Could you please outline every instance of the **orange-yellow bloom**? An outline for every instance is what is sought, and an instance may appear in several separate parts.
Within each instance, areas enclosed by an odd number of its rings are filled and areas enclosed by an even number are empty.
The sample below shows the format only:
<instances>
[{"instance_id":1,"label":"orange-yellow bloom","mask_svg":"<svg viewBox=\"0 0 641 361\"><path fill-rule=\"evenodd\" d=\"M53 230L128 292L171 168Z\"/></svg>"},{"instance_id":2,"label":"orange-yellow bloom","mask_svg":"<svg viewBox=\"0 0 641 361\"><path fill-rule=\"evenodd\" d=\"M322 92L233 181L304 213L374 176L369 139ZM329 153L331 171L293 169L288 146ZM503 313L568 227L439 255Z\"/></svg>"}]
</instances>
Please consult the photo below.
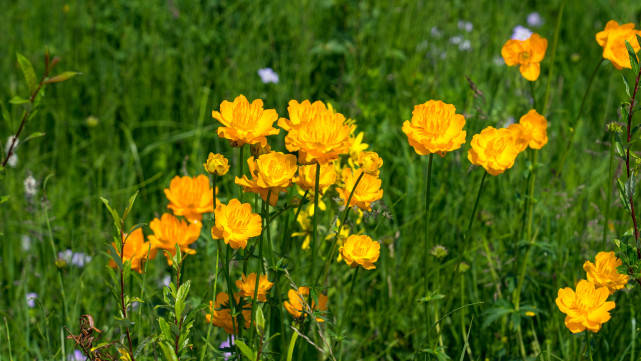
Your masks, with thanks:
<instances>
[{"instance_id":1,"label":"orange-yellow bloom","mask_svg":"<svg viewBox=\"0 0 641 361\"><path fill-rule=\"evenodd\" d=\"M288 292L288 300L284 302L284 306L289 313L296 319L304 318L310 310L309 309L309 288L304 286L298 288L298 290L290 289ZM322 294L318 294L318 306L312 299L311 306L311 312L317 311L327 311L328 296ZM316 322L324 322L323 318L317 317Z\"/></svg>"},{"instance_id":2,"label":"orange-yellow bloom","mask_svg":"<svg viewBox=\"0 0 641 361\"><path fill-rule=\"evenodd\" d=\"M373 175L378 176L380 172L380 168L382 167L383 163L383 159L376 152L370 151L365 151L360 153L358 159L357 163L360 168L367 173Z\"/></svg>"},{"instance_id":3,"label":"orange-yellow bloom","mask_svg":"<svg viewBox=\"0 0 641 361\"><path fill-rule=\"evenodd\" d=\"M234 99L233 103L225 100L220 105L220 112L216 111L212 111L212 117L216 119L225 126L217 129L218 136L230 140L233 146L241 146L245 144L254 144L259 143L263 146L266 146L267 142L266 136L278 134L279 130L273 127L273 123L278 119L278 113L273 109L263 109L263 101L260 99L253 100L251 104L244 95L239 95Z\"/></svg>"},{"instance_id":4,"label":"orange-yellow bloom","mask_svg":"<svg viewBox=\"0 0 641 361\"><path fill-rule=\"evenodd\" d=\"M419 155L424 155L437 153L443 157L446 153L460 148L463 143L465 143L466 133L463 129L465 122L463 115L456 113L456 109L453 105L445 103L439 100L430 100L425 103L417 105L414 108L411 121L405 121L402 127L402 131L407 135L409 143Z\"/></svg>"},{"instance_id":5,"label":"orange-yellow bloom","mask_svg":"<svg viewBox=\"0 0 641 361\"><path fill-rule=\"evenodd\" d=\"M241 178L235 177L235 183L243 187L245 191L259 194L263 200L267 200L267 196L271 190L270 200L270 204L275 205L277 201L279 193L287 188L291 183L297 169L297 161L294 155L274 151L261 155L256 159L251 156L247 161L252 178L250 179L245 175Z\"/></svg>"},{"instance_id":6,"label":"orange-yellow bloom","mask_svg":"<svg viewBox=\"0 0 641 361\"><path fill-rule=\"evenodd\" d=\"M164 250L173 256L176 254L176 245L178 245L183 254L195 254L196 251L188 247L200 237L202 223L189 223L179 219L169 213L164 213L160 219L155 218L151 221L149 226L154 234L147 237L153 246ZM168 264L172 264L171 258L167 256Z\"/></svg>"},{"instance_id":7,"label":"orange-yellow bloom","mask_svg":"<svg viewBox=\"0 0 641 361\"><path fill-rule=\"evenodd\" d=\"M151 245L151 242L145 242L142 228L138 228L128 235L126 233L121 241L124 242L122 259L125 261L130 261L131 269L141 273L143 272L143 265L146 260L155 258L157 249ZM120 251L114 241L112 244L119 257L120 255ZM114 260L110 260L109 266L113 268L117 266Z\"/></svg>"},{"instance_id":8,"label":"orange-yellow bloom","mask_svg":"<svg viewBox=\"0 0 641 361\"><path fill-rule=\"evenodd\" d=\"M343 246L340 247L339 251L346 263L352 267L362 266L365 270L371 270L376 268L375 264L379 257L380 253L380 244L366 235L352 235L348 237Z\"/></svg>"},{"instance_id":9,"label":"orange-yellow bloom","mask_svg":"<svg viewBox=\"0 0 641 361\"><path fill-rule=\"evenodd\" d=\"M239 327L240 317L236 318L236 320L232 320L231 311L231 307L229 301L229 295L225 292L221 292L216 295L215 308L211 301L209 307L210 313L206 314L206 321L224 329L227 334L237 334L238 329ZM243 305L242 314L243 324L245 328L249 328L251 320L251 310L250 305ZM239 295L234 295L237 306L240 301Z\"/></svg>"},{"instance_id":10,"label":"orange-yellow bloom","mask_svg":"<svg viewBox=\"0 0 641 361\"><path fill-rule=\"evenodd\" d=\"M541 149L548 142L547 131L547 122L546 118L533 109L520 118L519 123L523 128L524 132L523 132L528 141L528 146L533 149Z\"/></svg>"},{"instance_id":11,"label":"orange-yellow bloom","mask_svg":"<svg viewBox=\"0 0 641 361\"><path fill-rule=\"evenodd\" d=\"M603 48L603 58L610 60L614 67L618 69L626 68L630 69L631 65L628 51L625 42L628 41L636 54L641 48L641 43L640 45L635 35L641 35L641 30L636 30L634 22L620 25L615 20L610 20L603 31L596 33L596 42Z\"/></svg>"},{"instance_id":12,"label":"orange-yellow bloom","mask_svg":"<svg viewBox=\"0 0 641 361\"><path fill-rule=\"evenodd\" d=\"M347 202L356 182L364 170L360 169L353 171L347 167L342 170L342 176L343 186L338 188L337 190L345 205L350 207L352 206L356 206L363 210L371 211L371 203L381 199L383 195L383 191L381 188L382 180L376 176L370 174L364 173L354 191L348 206Z\"/></svg>"},{"instance_id":13,"label":"orange-yellow bloom","mask_svg":"<svg viewBox=\"0 0 641 361\"><path fill-rule=\"evenodd\" d=\"M301 165L298 169L298 175L292 181L305 190L309 190L313 192L315 188L316 164L311 164L309 165ZM334 164L330 162L331 163L325 163L320 166L319 187L319 191L323 193L332 185L336 183L337 176Z\"/></svg>"},{"instance_id":14,"label":"orange-yellow bloom","mask_svg":"<svg viewBox=\"0 0 641 361\"><path fill-rule=\"evenodd\" d=\"M256 290L256 273L250 273L247 277L242 273L242 279L236 281L236 287L240 290L239 294L243 297L249 297L254 298L254 294ZM262 302L266 302L266 297L269 291L272 287L273 283L269 281L267 275L263 274L259 278L257 293L257 297L258 301Z\"/></svg>"},{"instance_id":15,"label":"orange-yellow bloom","mask_svg":"<svg viewBox=\"0 0 641 361\"><path fill-rule=\"evenodd\" d=\"M175 215L179 216L183 216L191 222L201 222L203 213L209 213L213 211L213 204L212 189L210 186L209 178L202 174L196 177L182 176L184 177L176 176L171 180L169 188L163 190L170 203L167 207L172 210Z\"/></svg>"},{"instance_id":16,"label":"orange-yellow bloom","mask_svg":"<svg viewBox=\"0 0 641 361\"><path fill-rule=\"evenodd\" d=\"M211 174L215 174L219 176L225 175L229 170L229 166L228 159L221 154L215 154L210 152L208 156L207 161L203 165L206 171Z\"/></svg>"},{"instance_id":17,"label":"orange-yellow bloom","mask_svg":"<svg viewBox=\"0 0 641 361\"><path fill-rule=\"evenodd\" d=\"M540 63L544 58L547 48L547 40L534 32L527 40L521 40L511 39L506 42L501 49L501 54L507 66L511 66L520 65L519 69L523 77L529 81L533 81L537 80L540 74Z\"/></svg>"},{"instance_id":18,"label":"orange-yellow bloom","mask_svg":"<svg viewBox=\"0 0 641 361\"><path fill-rule=\"evenodd\" d=\"M490 126L481 131L481 133L474 135L471 142L471 147L468 152L468 159L472 164L481 166L490 174L495 176L512 167L519 152L523 149L522 143L518 142L518 136L516 131L506 128L497 129Z\"/></svg>"},{"instance_id":19,"label":"orange-yellow bloom","mask_svg":"<svg viewBox=\"0 0 641 361\"><path fill-rule=\"evenodd\" d=\"M262 231L262 219L260 215L252 212L250 203L242 203L236 199L231 199L227 205L219 204L214 212L215 214L215 225L211 230L213 239L222 239L234 249L245 248L247 244L248 239L260 235Z\"/></svg>"},{"instance_id":20,"label":"orange-yellow bloom","mask_svg":"<svg viewBox=\"0 0 641 361\"><path fill-rule=\"evenodd\" d=\"M611 301L606 301L609 295L609 291L607 287L596 288L592 282L584 280L580 280L576 287L576 292L568 287L559 290L556 303L560 311L566 314L565 323L566 327L573 333L578 333L587 329L593 332L598 332L603 324L611 318L609 311L615 307L615 302Z\"/></svg>"},{"instance_id":21,"label":"orange-yellow bloom","mask_svg":"<svg viewBox=\"0 0 641 361\"><path fill-rule=\"evenodd\" d=\"M349 125L343 115L334 111L331 106L327 107L320 100L313 103L306 100L299 104L296 100L290 100L288 108L290 119L283 118L279 119L278 125L289 132L285 138L285 145L290 152L298 151L300 161L304 163L324 163L336 159L341 155L349 152L352 141L350 137L353 126Z\"/></svg>"},{"instance_id":22,"label":"orange-yellow bloom","mask_svg":"<svg viewBox=\"0 0 641 361\"><path fill-rule=\"evenodd\" d=\"M587 275L588 281L593 282L598 287L608 287L610 294L625 287L629 279L628 275L619 273L617 268L622 265L622 261L616 257L614 252L599 252L595 258L595 263L588 261L584 263L583 267Z\"/></svg>"}]
</instances>

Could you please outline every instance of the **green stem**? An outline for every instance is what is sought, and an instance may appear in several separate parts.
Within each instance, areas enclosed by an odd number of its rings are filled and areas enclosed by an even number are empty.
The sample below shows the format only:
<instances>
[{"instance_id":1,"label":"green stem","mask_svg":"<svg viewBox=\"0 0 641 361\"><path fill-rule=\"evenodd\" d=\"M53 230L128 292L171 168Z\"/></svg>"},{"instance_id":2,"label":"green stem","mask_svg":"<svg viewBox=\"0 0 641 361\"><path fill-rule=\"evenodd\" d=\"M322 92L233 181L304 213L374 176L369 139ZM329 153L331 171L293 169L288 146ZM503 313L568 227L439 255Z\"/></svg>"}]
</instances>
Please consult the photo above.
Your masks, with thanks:
<instances>
[{"instance_id":1,"label":"green stem","mask_svg":"<svg viewBox=\"0 0 641 361\"><path fill-rule=\"evenodd\" d=\"M344 314L340 321L339 326L339 330L342 331L346 321L348 321L351 313L354 296L354 289L356 282L359 268L357 265L352 276L350 290L348 296L349 301ZM343 346L344 342L341 342L340 345L339 359L342 360Z\"/></svg>"},{"instance_id":2,"label":"green stem","mask_svg":"<svg viewBox=\"0 0 641 361\"><path fill-rule=\"evenodd\" d=\"M427 297L429 289L429 276L428 278L429 270L428 262L429 254L429 229L430 211L431 189L432 173L433 153L430 153L429 155L426 173L425 209L424 247L424 269L423 273L424 283L424 296ZM426 326L426 333L429 332L429 324L428 320L429 316L429 308L428 302L424 302L424 322Z\"/></svg>"},{"instance_id":3,"label":"green stem","mask_svg":"<svg viewBox=\"0 0 641 361\"><path fill-rule=\"evenodd\" d=\"M293 330L288 349L286 361L290 361L292 360L293 352L295 347L296 341L298 337L298 333L294 331Z\"/></svg>"},{"instance_id":4,"label":"green stem","mask_svg":"<svg viewBox=\"0 0 641 361\"><path fill-rule=\"evenodd\" d=\"M543 115L547 114L547 110L549 102L549 98L551 91L551 84L553 77L555 66L555 61L556 53L562 20L565 5L565 1L561 4L556 21L553 43L551 48L551 52L549 60L550 65L547 78L546 89L544 97L542 112Z\"/></svg>"},{"instance_id":5,"label":"green stem","mask_svg":"<svg viewBox=\"0 0 641 361\"><path fill-rule=\"evenodd\" d=\"M528 81L532 99L532 108L536 110L537 106L536 100L535 87L534 81Z\"/></svg>"},{"instance_id":6,"label":"green stem","mask_svg":"<svg viewBox=\"0 0 641 361\"><path fill-rule=\"evenodd\" d=\"M317 234L317 225L318 209L319 193L320 171L320 163L316 162L316 168L314 192L314 203L312 224L313 230L312 229L311 252L311 270L310 274L313 277L316 261Z\"/></svg>"},{"instance_id":7,"label":"green stem","mask_svg":"<svg viewBox=\"0 0 641 361\"><path fill-rule=\"evenodd\" d=\"M263 245L265 241L262 232L259 238L259 252L257 269L256 274L255 286L254 293L252 299L252 309L250 327L251 339L253 339L254 333L255 315L258 299L257 301L257 297L259 286L259 282L261 274L265 272L263 260ZM262 218L265 223L265 227L262 229L264 230L268 229L269 225L269 201L271 194L271 189L267 196L267 201L263 200L261 210Z\"/></svg>"},{"instance_id":8,"label":"green stem","mask_svg":"<svg viewBox=\"0 0 641 361\"><path fill-rule=\"evenodd\" d=\"M223 247L223 241L219 238L218 243L219 249L221 250L225 247L225 254L224 261L225 259L224 275L226 280L228 291L229 304L230 310L232 315L236 314L237 306L233 295L233 291L231 279L230 274L230 249L232 248L227 245ZM236 331L236 333L240 338L241 334L240 326L237 329L236 322L236 317L232 317L232 330Z\"/></svg>"},{"instance_id":9,"label":"green stem","mask_svg":"<svg viewBox=\"0 0 641 361\"><path fill-rule=\"evenodd\" d=\"M243 172L244 166L244 160L243 162L244 154L244 145L239 147L238 148L238 163L239 167L238 168L238 178L242 178L244 171ZM242 187L238 187L238 198L242 203L243 199L243 192Z\"/></svg>"},{"instance_id":10,"label":"green stem","mask_svg":"<svg viewBox=\"0 0 641 361\"><path fill-rule=\"evenodd\" d=\"M472 227L475 216L478 206L481 194L482 194L483 187L488 173L484 172L478 189L475 201L471 215L468 224L466 231L464 235L464 239L466 239Z\"/></svg>"}]
</instances>

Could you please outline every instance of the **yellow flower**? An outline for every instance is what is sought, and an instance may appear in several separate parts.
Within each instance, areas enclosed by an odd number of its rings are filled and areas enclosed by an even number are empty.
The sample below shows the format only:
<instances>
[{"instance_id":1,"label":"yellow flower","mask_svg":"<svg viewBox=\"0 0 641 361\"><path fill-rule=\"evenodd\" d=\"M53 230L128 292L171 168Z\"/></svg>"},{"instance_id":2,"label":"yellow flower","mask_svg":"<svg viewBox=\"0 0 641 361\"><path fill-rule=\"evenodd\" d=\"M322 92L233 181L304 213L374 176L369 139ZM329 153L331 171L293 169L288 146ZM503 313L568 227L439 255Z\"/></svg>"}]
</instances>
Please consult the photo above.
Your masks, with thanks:
<instances>
[{"instance_id":1,"label":"yellow flower","mask_svg":"<svg viewBox=\"0 0 641 361\"><path fill-rule=\"evenodd\" d=\"M343 186L338 188L337 190L345 205L350 207L352 206L356 206L363 210L371 211L371 203L382 198L383 194L383 190L381 188L381 179L373 175L365 173L362 177L354 191L349 206L347 203L349 197L359 176L363 173L363 170L359 169L353 172L351 169L346 167L342 172L342 176Z\"/></svg>"},{"instance_id":2,"label":"yellow flower","mask_svg":"<svg viewBox=\"0 0 641 361\"><path fill-rule=\"evenodd\" d=\"M536 81L540 74L540 62L544 59L547 48L547 40L534 32L527 40L521 40L511 39L506 42L501 49L501 54L507 66L512 66L519 65L521 74L524 78L530 81Z\"/></svg>"},{"instance_id":3,"label":"yellow flower","mask_svg":"<svg viewBox=\"0 0 641 361\"><path fill-rule=\"evenodd\" d=\"M481 166L490 174L495 176L502 173L513 166L515 160L522 148L522 144L518 143L517 132L507 128L496 129L490 126L483 130L478 134L474 135L471 142L471 147L468 152L468 159L472 164Z\"/></svg>"},{"instance_id":4,"label":"yellow flower","mask_svg":"<svg viewBox=\"0 0 641 361\"><path fill-rule=\"evenodd\" d=\"M241 318L236 318L236 321L232 320L231 311L229 301L229 295L225 292L221 292L216 295L215 308L211 301L209 307L210 313L206 315L206 321L224 329L227 334L237 334L239 326L238 323ZM251 309L249 305L242 305L242 316L245 329L250 327L251 317ZM238 306L240 299L238 295L233 295ZM236 327L234 329L234 323Z\"/></svg>"},{"instance_id":5,"label":"yellow flower","mask_svg":"<svg viewBox=\"0 0 641 361\"><path fill-rule=\"evenodd\" d=\"M171 180L169 188L164 189L165 194L170 203L168 206L176 216L183 216L191 222L202 221L202 213L209 213L213 211L213 204L212 189L208 177L202 174L195 177L183 176L185 177L176 176Z\"/></svg>"},{"instance_id":6,"label":"yellow flower","mask_svg":"<svg viewBox=\"0 0 641 361\"><path fill-rule=\"evenodd\" d=\"M456 113L456 109L453 105L445 103L439 100L430 100L425 103L417 105L414 108L411 121L405 121L402 127L402 131L407 135L409 144L413 147L417 154L422 155L437 153L442 156L447 152L459 149L464 142L465 144L466 133L463 129L465 122L464 116Z\"/></svg>"},{"instance_id":7,"label":"yellow flower","mask_svg":"<svg viewBox=\"0 0 641 361\"><path fill-rule=\"evenodd\" d=\"M610 60L614 67L618 69L626 68L630 69L631 65L628 51L625 42L628 41L636 53L641 49L641 46L636 38L636 34L641 35L641 30L634 29L634 23L630 23L619 25L615 20L609 20L604 30L596 34L596 41L603 49L603 58Z\"/></svg>"},{"instance_id":8,"label":"yellow flower","mask_svg":"<svg viewBox=\"0 0 641 361\"><path fill-rule=\"evenodd\" d=\"M241 297L250 297L253 299L256 288L256 273L250 273L247 277L242 273L242 279L236 281L236 285L240 292L239 292ZM257 293L257 297L258 301L262 302L266 302L266 296L273 285L273 283L269 281L267 275L262 274L259 278L258 288Z\"/></svg>"},{"instance_id":9,"label":"yellow flower","mask_svg":"<svg viewBox=\"0 0 641 361\"><path fill-rule=\"evenodd\" d=\"M380 253L380 244L366 235L352 235L347 238L344 244L339 250L340 253L347 264L352 267L362 266L365 270L371 270L376 268L375 264L379 257Z\"/></svg>"},{"instance_id":10,"label":"yellow flower","mask_svg":"<svg viewBox=\"0 0 641 361\"><path fill-rule=\"evenodd\" d=\"M164 250L173 256L176 254L176 245L178 245L183 254L195 254L196 251L188 247L200 237L202 223L189 223L181 220L170 214L164 213L160 219L154 218L149 225L154 234L147 237L153 246ZM169 265L173 264L171 258L166 254Z\"/></svg>"},{"instance_id":11,"label":"yellow flower","mask_svg":"<svg viewBox=\"0 0 641 361\"><path fill-rule=\"evenodd\" d=\"M528 144L531 149L540 149L548 143L547 130L547 122L546 118L533 109L520 118L519 123L524 127L524 133L528 139Z\"/></svg>"},{"instance_id":12,"label":"yellow flower","mask_svg":"<svg viewBox=\"0 0 641 361\"><path fill-rule=\"evenodd\" d=\"M304 318L309 310L308 306L309 292L309 288L303 286L298 288L298 290L290 289L288 292L288 301L284 301L284 306L289 313L296 319ZM312 299L311 308L312 312L317 310L326 312L327 308L328 297L322 294L318 294L318 306ZM323 318L317 317L316 322L324 322ZM305 310L303 305L307 305Z\"/></svg>"},{"instance_id":13,"label":"yellow flower","mask_svg":"<svg viewBox=\"0 0 641 361\"><path fill-rule=\"evenodd\" d=\"M145 242L142 228L138 228L128 235L124 234L122 241L124 243L123 250L123 261L130 261L131 269L141 273L143 272L143 268L144 262L148 259L154 259L157 251L155 247L151 246L151 242ZM112 244L118 256L120 256L120 251L114 241ZM117 266L114 260L110 259L109 266L113 268Z\"/></svg>"},{"instance_id":14,"label":"yellow flower","mask_svg":"<svg viewBox=\"0 0 641 361\"><path fill-rule=\"evenodd\" d=\"M525 150L528 146L531 137L524 126L519 123L513 123L506 128L511 132L513 136L514 142L519 152L519 153Z\"/></svg>"},{"instance_id":15,"label":"yellow flower","mask_svg":"<svg viewBox=\"0 0 641 361\"><path fill-rule=\"evenodd\" d=\"M215 214L215 225L211 230L213 239L222 239L234 249L245 248L247 244L248 239L260 235L262 231L262 219L260 215L252 212L250 203L242 203L236 199L231 199L227 205L219 204L214 212Z\"/></svg>"},{"instance_id":16,"label":"yellow flower","mask_svg":"<svg viewBox=\"0 0 641 361\"><path fill-rule=\"evenodd\" d=\"M350 135L351 141L351 145L349 151L350 157L353 161L357 161L359 154L367 149L369 145L363 142L364 132L355 133L356 126L354 126Z\"/></svg>"},{"instance_id":17,"label":"yellow flower","mask_svg":"<svg viewBox=\"0 0 641 361\"><path fill-rule=\"evenodd\" d=\"M586 272L588 281L593 282L598 287L608 287L610 294L625 287L629 279L628 275L619 273L617 267L622 266L622 261L616 257L614 252L599 252L595 258L595 263L588 261L584 263L583 268Z\"/></svg>"},{"instance_id":18,"label":"yellow flower","mask_svg":"<svg viewBox=\"0 0 641 361\"><path fill-rule=\"evenodd\" d=\"M576 292L568 287L559 290L556 303L560 311L566 314L565 323L566 327L573 333L579 333L587 329L593 332L598 332L603 324L611 318L609 311L615 307L615 302L611 301L606 301L609 295L608 287L596 288L592 282L584 280L580 280L576 287Z\"/></svg>"},{"instance_id":19,"label":"yellow flower","mask_svg":"<svg viewBox=\"0 0 641 361\"><path fill-rule=\"evenodd\" d=\"M241 146L245 144L254 144L259 143L263 146L266 146L267 142L266 136L278 134L279 130L273 127L273 123L278 119L278 113L273 109L263 109L263 101L260 99L253 100L251 104L244 95L239 95L234 99L233 103L225 100L220 105L220 112L216 111L212 111L212 116L225 126L217 129L218 136L230 140L233 146Z\"/></svg>"},{"instance_id":20,"label":"yellow flower","mask_svg":"<svg viewBox=\"0 0 641 361\"><path fill-rule=\"evenodd\" d=\"M312 164L308 165L301 165L298 169L298 175L293 180L293 182L303 189L313 192L315 188L316 164ZM336 183L337 176L334 164L330 162L321 164L320 168L319 187L319 191L323 193L332 185Z\"/></svg>"},{"instance_id":21,"label":"yellow flower","mask_svg":"<svg viewBox=\"0 0 641 361\"><path fill-rule=\"evenodd\" d=\"M252 179L250 179L245 175L241 178L235 177L235 183L243 187L245 191L259 194L263 200L267 200L267 196L271 190L270 201L270 205L276 205L279 193L284 190L290 185L297 169L297 161L294 155L277 152L272 152L261 155L256 159L252 156L247 160Z\"/></svg>"},{"instance_id":22,"label":"yellow flower","mask_svg":"<svg viewBox=\"0 0 641 361\"><path fill-rule=\"evenodd\" d=\"M284 142L289 151L298 151L300 161L304 163L325 163L338 158L342 154L348 154L352 142L350 137L353 126L349 125L343 115L334 111L331 106L327 107L320 101L310 103L307 99L301 103L291 99L288 108L290 119L281 118L277 124L288 132Z\"/></svg>"},{"instance_id":23,"label":"yellow flower","mask_svg":"<svg viewBox=\"0 0 641 361\"><path fill-rule=\"evenodd\" d=\"M210 152L208 156L207 161L203 165L206 171L211 174L215 174L219 176L225 175L229 170L229 164L227 159L221 154L215 154Z\"/></svg>"},{"instance_id":24,"label":"yellow flower","mask_svg":"<svg viewBox=\"0 0 641 361\"><path fill-rule=\"evenodd\" d=\"M368 174L378 176L380 172L380 168L382 167L383 163L383 159L376 152L370 151L365 151L360 153L357 163L362 170Z\"/></svg>"}]
</instances>

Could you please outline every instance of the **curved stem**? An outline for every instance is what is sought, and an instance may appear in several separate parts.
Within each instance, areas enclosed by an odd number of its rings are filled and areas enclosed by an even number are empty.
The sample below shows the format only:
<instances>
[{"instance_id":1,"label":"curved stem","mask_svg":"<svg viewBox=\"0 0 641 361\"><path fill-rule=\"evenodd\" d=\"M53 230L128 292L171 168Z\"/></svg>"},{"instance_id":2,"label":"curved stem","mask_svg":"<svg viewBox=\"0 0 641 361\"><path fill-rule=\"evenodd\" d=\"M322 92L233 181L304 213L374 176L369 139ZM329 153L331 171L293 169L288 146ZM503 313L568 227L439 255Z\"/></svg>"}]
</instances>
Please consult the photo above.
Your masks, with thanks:
<instances>
[{"instance_id":1,"label":"curved stem","mask_svg":"<svg viewBox=\"0 0 641 361\"><path fill-rule=\"evenodd\" d=\"M640 68L635 80L635 84L629 107L627 121L627 134L626 157L626 171L628 182L631 176L630 163L630 144L632 133L632 119L634 112L634 106L641 76L641 68ZM630 212L634 228L635 244L637 248L637 256L641 261L641 250L639 247L639 232L634 205L634 198L633 200L634 189L631 189L628 195L628 199L630 206Z\"/></svg>"},{"instance_id":2,"label":"curved stem","mask_svg":"<svg viewBox=\"0 0 641 361\"><path fill-rule=\"evenodd\" d=\"M425 209L424 248L424 268L423 272L424 284L424 296L427 297L429 286L429 280L428 276L429 270L428 262L429 254L429 229L430 211L431 189L432 171L433 153L430 153L428 160L426 175L425 207ZM429 316L429 311L428 302L424 302L424 321L427 327L426 332L429 330L429 324L428 320Z\"/></svg>"}]
</instances>

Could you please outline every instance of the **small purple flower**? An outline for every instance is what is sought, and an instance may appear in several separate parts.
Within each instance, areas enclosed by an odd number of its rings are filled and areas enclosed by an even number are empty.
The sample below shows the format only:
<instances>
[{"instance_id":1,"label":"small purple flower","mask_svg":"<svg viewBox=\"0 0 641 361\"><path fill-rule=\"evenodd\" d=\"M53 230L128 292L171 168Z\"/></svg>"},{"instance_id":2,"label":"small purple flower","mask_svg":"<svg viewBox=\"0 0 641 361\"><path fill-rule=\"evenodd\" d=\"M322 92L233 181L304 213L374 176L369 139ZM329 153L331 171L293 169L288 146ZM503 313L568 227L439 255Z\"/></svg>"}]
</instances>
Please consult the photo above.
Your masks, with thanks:
<instances>
[{"instance_id":1,"label":"small purple flower","mask_svg":"<svg viewBox=\"0 0 641 361\"><path fill-rule=\"evenodd\" d=\"M263 68L258 70L258 74L260 77L263 83L267 84L268 83L278 83L279 81L279 77L277 73L271 68L267 67L269 68Z\"/></svg>"},{"instance_id":2,"label":"small purple flower","mask_svg":"<svg viewBox=\"0 0 641 361\"><path fill-rule=\"evenodd\" d=\"M229 338L225 339L219 346L219 349L223 349L232 347L233 345L234 347L234 335L230 336L231 340L231 344L229 341ZM226 350L223 354L224 360L228 360L234 355L230 352L226 352Z\"/></svg>"},{"instance_id":3,"label":"small purple flower","mask_svg":"<svg viewBox=\"0 0 641 361\"><path fill-rule=\"evenodd\" d=\"M435 26L431 28L430 32L431 36L437 38L441 37L441 32L438 27Z\"/></svg>"},{"instance_id":4,"label":"small purple flower","mask_svg":"<svg viewBox=\"0 0 641 361\"><path fill-rule=\"evenodd\" d=\"M529 29L520 25L517 25L513 30L513 35L512 33L511 39L523 41L528 39L532 35L532 31Z\"/></svg>"},{"instance_id":5,"label":"small purple flower","mask_svg":"<svg viewBox=\"0 0 641 361\"><path fill-rule=\"evenodd\" d=\"M459 20L457 25L459 29L464 30L467 32L471 32L473 29L473 25L472 23L467 21Z\"/></svg>"},{"instance_id":6,"label":"small purple flower","mask_svg":"<svg viewBox=\"0 0 641 361\"><path fill-rule=\"evenodd\" d=\"M169 287L170 284L172 279L170 275L165 275L161 281L160 284L166 287Z\"/></svg>"},{"instance_id":7,"label":"small purple flower","mask_svg":"<svg viewBox=\"0 0 641 361\"><path fill-rule=\"evenodd\" d=\"M91 261L92 257L81 252L75 253L72 250L68 249L67 250L58 252L58 258L64 261L69 264L79 267L83 267Z\"/></svg>"},{"instance_id":8,"label":"small purple flower","mask_svg":"<svg viewBox=\"0 0 641 361\"><path fill-rule=\"evenodd\" d=\"M459 49L462 51L467 51L471 49L471 44L470 40L465 40L459 44Z\"/></svg>"},{"instance_id":9,"label":"small purple flower","mask_svg":"<svg viewBox=\"0 0 641 361\"><path fill-rule=\"evenodd\" d=\"M86 356L79 350L75 349L72 353L68 355L67 360L70 361L83 361L87 360Z\"/></svg>"},{"instance_id":10,"label":"small purple flower","mask_svg":"<svg viewBox=\"0 0 641 361\"><path fill-rule=\"evenodd\" d=\"M38 294L33 292L31 292L26 294L26 302L29 308L34 308L35 306L35 301L38 297Z\"/></svg>"},{"instance_id":11,"label":"small purple flower","mask_svg":"<svg viewBox=\"0 0 641 361\"><path fill-rule=\"evenodd\" d=\"M450 43L458 45L459 44L463 41L463 37L458 35L456 36L454 36L449 39Z\"/></svg>"},{"instance_id":12,"label":"small purple flower","mask_svg":"<svg viewBox=\"0 0 641 361\"><path fill-rule=\"evenodd\" d=\"M25 251L29 251L31 248L32 241L30 237L27 235L22 235L21 238L21 242L22 250Z\"/></svg>"},{"instance_id":13,"label":"small purple flower","mask_svg":"<svg viewBox=\"0 0 641 361\"><path fill-rule=\"evenodd\" d=\"M527 17L527 21L528 25L533 27L537 27L541 26L544 22L542 18L538 12L531 12Z\"/></svg>"}]
</instances>

